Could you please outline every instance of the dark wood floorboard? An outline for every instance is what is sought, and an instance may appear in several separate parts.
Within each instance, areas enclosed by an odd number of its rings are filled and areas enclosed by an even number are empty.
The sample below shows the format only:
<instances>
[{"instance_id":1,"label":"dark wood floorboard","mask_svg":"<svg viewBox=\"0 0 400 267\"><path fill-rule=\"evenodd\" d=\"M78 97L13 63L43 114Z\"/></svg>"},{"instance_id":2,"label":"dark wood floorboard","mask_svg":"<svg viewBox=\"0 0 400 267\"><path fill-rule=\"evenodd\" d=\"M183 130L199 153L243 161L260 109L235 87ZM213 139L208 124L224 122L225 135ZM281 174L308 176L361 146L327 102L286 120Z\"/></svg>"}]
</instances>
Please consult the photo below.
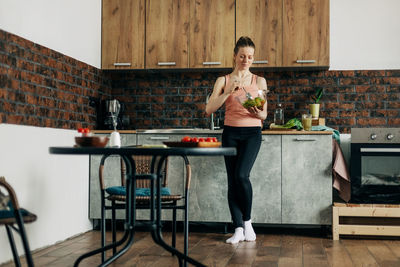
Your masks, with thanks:
<instances>
[{"instance_id":1,"label":"dark wood floorboard","mask_svg":"<svg viewBox=\"0 0 400 267\"><path fill-rule=\"evenodd\" d=\"M190 256L208 266L217 267L236 267L240 266L263 267L275 266L284 267L322 267L326 266L341 267L362 267L366 266L393 267L400 267L400 239L368 239L342 238L338 241L334 241L329 237L324 237L296 234L257 234L257 242L242 242L233 246L224 242L230 235L214 233L190 233L189 239L189 252ZM71 267L79 255L98 247L100 243L100 231L91 231L49 247L33 252L33 258L36 266ZM176 258L153 242L151 236L146 232L138 232L135 236L135 241L132 247L114 263L108 266L129 267L158 267L179 266ZM79 266L83 267L96 266L100 264L100 256L94 256L83 261ZM177 246L179 250L183 251L183 234L177 234ZM164 233L166 242L171 242L171 233ZM12 262L0 265L0 267L8 267L15 266ZM20 261L26 266L23 256ZM111 237L108 235L106 240L110 241ZM118 233L118 237L122 237L122 233Z\"/></svg>"}]
</instances>

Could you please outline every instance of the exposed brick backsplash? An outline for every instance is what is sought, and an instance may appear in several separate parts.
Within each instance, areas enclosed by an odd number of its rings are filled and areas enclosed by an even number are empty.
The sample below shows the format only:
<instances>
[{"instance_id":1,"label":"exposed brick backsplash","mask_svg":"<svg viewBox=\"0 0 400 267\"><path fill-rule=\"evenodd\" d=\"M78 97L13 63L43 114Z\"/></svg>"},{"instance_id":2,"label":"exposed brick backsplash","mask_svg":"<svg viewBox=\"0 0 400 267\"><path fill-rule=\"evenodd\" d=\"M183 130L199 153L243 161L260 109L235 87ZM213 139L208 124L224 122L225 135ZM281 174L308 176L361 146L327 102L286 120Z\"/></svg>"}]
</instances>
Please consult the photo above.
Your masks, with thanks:
<instances>
[{"instance_id":1,"label":"exposed brick backsplash","mask_svg":"<svg viewBox=\"0 0 400 267\"><path fill-rule=\"evenodd\" d=\"M89 104L91 98L98 99L110 97L110 85L103 78L101 70L52 50L7 32L0 30L0 123L18 124L45 127L72 129L83 127L95 128L96 122L96 109Z\"/></svg>"},{"instance_id":2,"label":"exposed brick backsplash","mask_svg":"<svg viewBox=\"0 0 400 267\"><path fill-rule=\"evenodd\" d=\"M268 117L264 124L267 128L273 121L273 112L279 102L285 109L286 120L293 118L300 118L302 113L308 112L308 105L312 103L310 97L317 88L324 88L324 93L320 101L320 117L326 118L326 125L348 134L352 127L400 127L400 70L354 71L284 71L274 72L256 70L256 74L265 77L270 91L268 95ZM218 76L225 75L229 71L208 72L202 71L173 73L169 72L136 73L130 72L110 72L106 74L112 82L113 95L123 101L127 108L127 114L131 119L132 127L141 128L190 127L208 127L209 120L204 113L206 97L212 90L214 83ZM223 112L219 111L217 117L223 118Z\"/></svg>"},{"instance_id":3,"label":"exposed brick backsplash","mask_svg":"<svg viewBox=\"0 0 400 267\"><path fill-rule=\"evenodd\" d=\"M214 71L201 70L181 71L102 71L72 58L9 33L0 30L0 122L59 128L96 127L96 109L88 104L91 98L100 99L116 98L126 106L122 115L129 116L130 125L125 125L125 129L184 127L209 127L209 120L204 113L206 97L212 90L216 77L230 73L224 70ZM325 70L274 71L268 70L253 70L258 75L265 77L270 91L268 95L268 117L264 124L265 128L273 121L273 112L279 102L285 109L285 119L300 118L302 113L308 112L308 106L311 102L310 96L318 88L324 88L324 93L321 102L320 116L326 118L326 125L336 129L343 133L349 133L352 127L400 127L400 70L325 71ZM221 110L215 115L223 121L224 114Z\"/></svg>"}]
</instances>

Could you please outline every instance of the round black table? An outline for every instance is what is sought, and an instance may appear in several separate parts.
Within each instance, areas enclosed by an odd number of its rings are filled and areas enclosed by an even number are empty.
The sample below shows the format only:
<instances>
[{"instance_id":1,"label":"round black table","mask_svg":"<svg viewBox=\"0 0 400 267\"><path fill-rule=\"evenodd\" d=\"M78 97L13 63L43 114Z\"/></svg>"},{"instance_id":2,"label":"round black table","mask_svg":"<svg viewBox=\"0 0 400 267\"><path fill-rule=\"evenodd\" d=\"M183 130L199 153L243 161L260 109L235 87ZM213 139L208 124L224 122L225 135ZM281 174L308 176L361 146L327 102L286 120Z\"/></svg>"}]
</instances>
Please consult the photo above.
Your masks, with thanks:
<instances>
[{"instance_id":1,"label":"round black table","mask_svg":"<svg viewBox=\"0 0 400 267\"><path fill-rule=\"evenodd\" d=\"M161 232L162 228L161 219L161 188L159 180L161 176L160 173L161 168L159 168L168 156L179 156L188 161L187 156L231 156L236 155L236 148L226 147L208 148L186 147L170 147L166 148L156 147L128 146L130 147L111 148L111 147L100 148L92 147L50 147L48 151L52 154L73 155L118 155L122 157L127 167L127 171L126 175L127 179L126 212L125 233L122 239L113 244L91 251L80 256L76 261L74 266L78 266L83 259L121 245L126 243L124 247L116 254L99 266L106 266L125 253L133 243L134 238L135 220L135 205L134 200L136 199L135 190L135 163L132 156L137 155L148 155L153 156L152 171L155 175L156 179L156 192L154 195L153 186L151 188L151 225L150 230L154 241L165 249L178 257L179 261L179 265L190 263L196 266L206 266L187 255L187 244L185 244L185 254L170 246L163 240ZM154 210L156 210L156 216L154 216ZM157 167L154 163L157 162ZM154 204L157 200L157 205ZM158 162L156 158L159 158Z\"/></svg>"}]
</instances>

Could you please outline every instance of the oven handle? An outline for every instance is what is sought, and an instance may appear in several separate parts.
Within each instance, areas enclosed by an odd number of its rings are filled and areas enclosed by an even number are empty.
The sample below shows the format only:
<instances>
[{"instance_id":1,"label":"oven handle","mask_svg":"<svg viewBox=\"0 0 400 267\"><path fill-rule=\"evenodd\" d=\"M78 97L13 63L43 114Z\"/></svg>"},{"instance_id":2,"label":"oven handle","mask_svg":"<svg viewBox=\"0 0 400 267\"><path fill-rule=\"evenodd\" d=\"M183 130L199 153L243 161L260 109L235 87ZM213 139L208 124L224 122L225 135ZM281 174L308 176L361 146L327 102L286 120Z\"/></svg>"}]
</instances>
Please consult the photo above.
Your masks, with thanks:
<instances>
[{"instance_id":1,"label":"oven handle","mask_svg":"<svg viewBox=\"0 0 400 267\"><path fill-rule=\"evenodd\" d=\"M388 153L386 152L393 153L398 153L400 152L400 148L360 148L360 152L379 152Z\"/></svg>"}]
</instances>

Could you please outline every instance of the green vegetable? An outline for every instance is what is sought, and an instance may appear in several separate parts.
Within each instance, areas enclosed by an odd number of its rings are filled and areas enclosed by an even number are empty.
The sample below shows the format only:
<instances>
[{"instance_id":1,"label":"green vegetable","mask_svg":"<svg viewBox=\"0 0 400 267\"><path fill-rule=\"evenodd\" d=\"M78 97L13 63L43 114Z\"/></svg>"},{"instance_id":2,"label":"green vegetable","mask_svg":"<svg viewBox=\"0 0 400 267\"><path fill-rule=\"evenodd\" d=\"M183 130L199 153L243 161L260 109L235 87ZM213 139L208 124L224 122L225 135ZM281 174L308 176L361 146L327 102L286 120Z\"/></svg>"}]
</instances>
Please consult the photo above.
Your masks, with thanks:
<instances>
[{"instance_id":1,"label":"green vegetable","mask_svg":"<svg viewBox=\"0 0 400 267\"><path fill-rule=\"evenodd\" d=\"M251 99L247 99L242 105L244 106L242 107L249 108L255 106L256 106L256 104L255 100Z\"/></svg>"},{"instance_id":2,"label":"green vegetable","mask_svg":"<svg viewBox=\"0 0 400 267\"><path fill-rule=\"evenodd\" d=\"M273 126L276 128L291 129L295 129L299 130L303 129L303 127L302 123L299 119L295 118L288 120L284 125L277 125Z\"/></svg>"}]
</instances>

